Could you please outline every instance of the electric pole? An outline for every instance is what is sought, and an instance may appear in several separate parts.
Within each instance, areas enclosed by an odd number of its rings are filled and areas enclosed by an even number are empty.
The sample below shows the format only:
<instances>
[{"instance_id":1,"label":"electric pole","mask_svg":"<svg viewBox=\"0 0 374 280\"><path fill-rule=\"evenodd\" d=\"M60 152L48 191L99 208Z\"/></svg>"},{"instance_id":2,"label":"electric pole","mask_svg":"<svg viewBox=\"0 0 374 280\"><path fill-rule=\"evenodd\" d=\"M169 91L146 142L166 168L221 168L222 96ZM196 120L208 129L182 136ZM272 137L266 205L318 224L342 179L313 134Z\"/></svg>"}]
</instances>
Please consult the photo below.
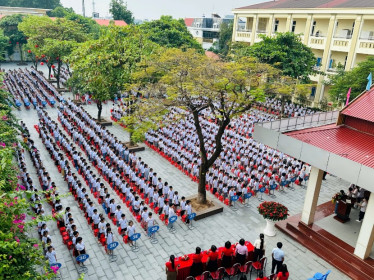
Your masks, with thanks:
<instances>
[{"instance_id":1,"label":"electric pole","mask_svg":"<svg viewBox=\"0 0 374 280\"><path fill-rule=\"evenodd\" d=\"M84 0L82 0L82 12L84 18L85 16L85 5Z\"/></svg>"}]
</instances>

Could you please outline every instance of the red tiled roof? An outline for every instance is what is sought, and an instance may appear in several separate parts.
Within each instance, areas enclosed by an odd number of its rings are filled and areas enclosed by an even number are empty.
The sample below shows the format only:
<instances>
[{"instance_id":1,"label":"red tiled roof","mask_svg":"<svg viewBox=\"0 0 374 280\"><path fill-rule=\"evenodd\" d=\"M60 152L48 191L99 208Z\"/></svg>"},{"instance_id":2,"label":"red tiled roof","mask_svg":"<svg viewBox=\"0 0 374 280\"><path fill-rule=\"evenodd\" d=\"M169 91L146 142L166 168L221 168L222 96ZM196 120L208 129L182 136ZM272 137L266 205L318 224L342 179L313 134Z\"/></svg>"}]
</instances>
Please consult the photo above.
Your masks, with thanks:
<instances>
[{"instance_id":1,"label":"red tiled roof","mask_svg":"<svg viewBox=\"0 0 374 280\"><path fill-rule=\"evenodd\" d=\"M343 109L341 113L344 115L350 116L361 119L371 122L374 122L374 86L372 89L367 92L364 93L356 99L350 103L347 107Z\"/></svg>"},{"instance_id":2,"label":"red tiled roof","mask_svg":"<svg viewBox=\"0 0 374 280\"><path fill-rule=\"evenodd\" d=\"M127 26L127 23L125 21L121 20L117 20L101 19L92 19L95 20L99 25L103 26L107 26L109 25L112 20L116 26ZM56 17L49 17L53 20L56 20Z\"/></svg>"},{"instance_id":3,"label":"red tiled roof","mask_svg":"<svg viewBox=\"0 0 374 280\"><path fill-rule=\"evenodd\" d=\"M217 60L221 59L220 58L218 55L211 51L205 51L205 55L210 58Z\"/></svg>"},{"instance_id":4,"label":"red tiled roof","mask_svg":"<svg viewBox=\"0 0 374 280\"><path fill-rule=\"evenodd\" d=\"M121 20L117 20L101 19L94 19L99 25L104 26L108 26L112 20L113 22L114 20L114 24L117 26L127 26L127 23L125 21Z\"/></svg>"},{"instance_id":5,"label":"red tiled roof","mask_svg":"<svg viewBox=\"0 0 374 280\"><path fill-rule=\"evenodd\" d=\"M192 26L194 19L195 18L185 18L184 21L186 26L188 27Z\"/></svg>"},{"instance_id":6,"label":"red tiled roof","mask_svg":"<svg viewBox=\"0 0 374 280\"><path fill-rule=\"evenodd\" d=\"M285 135L289 136L332 153L345 157L351 160L369 167L374 168L374 136L350 128L343 125L338 127L334 124L319 127L306 129L285 133Z\"/></svg>"},{"instance_id":7,"label":"red tiled roof","mask_svg":"<svg viewBox=\"0 0 374 280\"><path fill-rule=\"evenodd\" d=\"M303 8L365 8L363 7L370 8L374 8L374 0L279 0L277 1L270 1L253 5L242 7L237 9L282 9Z\"/></svg>"}]
</instances>

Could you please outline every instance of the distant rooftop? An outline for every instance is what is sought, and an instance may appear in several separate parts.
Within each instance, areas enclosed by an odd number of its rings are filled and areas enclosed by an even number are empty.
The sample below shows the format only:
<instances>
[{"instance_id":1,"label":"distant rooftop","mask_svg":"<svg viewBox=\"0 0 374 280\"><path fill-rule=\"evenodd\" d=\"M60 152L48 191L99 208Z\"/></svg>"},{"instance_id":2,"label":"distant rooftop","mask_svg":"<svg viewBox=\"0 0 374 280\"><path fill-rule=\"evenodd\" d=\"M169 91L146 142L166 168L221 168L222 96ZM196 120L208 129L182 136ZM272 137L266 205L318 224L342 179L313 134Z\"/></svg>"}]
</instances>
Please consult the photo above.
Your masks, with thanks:
<instances>
[{"instance_id":1,"label":"distant rooftop","mask_svg":"<svg viewBox=\"0 0 374 280\"><path fill-rule=\"evenodd\" d=\"M238 8L239 9L283 9L318 8L374 8L374 0L280 0L276 1L270 1L262 3L247 6Z\"/></svg>"}]
</instances>

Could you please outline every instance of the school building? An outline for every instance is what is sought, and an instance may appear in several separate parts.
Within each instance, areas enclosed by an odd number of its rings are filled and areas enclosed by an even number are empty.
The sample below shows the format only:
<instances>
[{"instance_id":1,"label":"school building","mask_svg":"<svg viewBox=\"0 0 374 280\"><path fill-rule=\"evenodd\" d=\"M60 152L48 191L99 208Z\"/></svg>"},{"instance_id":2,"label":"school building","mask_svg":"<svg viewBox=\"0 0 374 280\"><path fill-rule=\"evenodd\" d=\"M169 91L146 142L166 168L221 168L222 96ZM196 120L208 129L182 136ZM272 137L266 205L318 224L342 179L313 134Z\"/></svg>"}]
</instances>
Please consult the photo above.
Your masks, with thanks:
<instances>
[{"instance_id":1,"label":"school building","mask_svg":"<svg viewBox=\"0 0 374 280\"><path fill-rule=\"evenodd\" d=\"M276 32L293 32L300 35L302 42L311 48L317 59L315 68L327 74L334 74L337 70L339 64L347 70L354 68L358 63L364 60L370 55L374 55L374 1L369 0L279 0L266 2L239 8L233 10L234 20L233 41L253 44L261 40L260 35L274 36ZM328 76L318 75L310 78L315 84L311 90L310 97L311 105L316 106L328 92L329 86L322 84ZM245 26L240 22L245 21Z\"/></svg>"}]
</instances>

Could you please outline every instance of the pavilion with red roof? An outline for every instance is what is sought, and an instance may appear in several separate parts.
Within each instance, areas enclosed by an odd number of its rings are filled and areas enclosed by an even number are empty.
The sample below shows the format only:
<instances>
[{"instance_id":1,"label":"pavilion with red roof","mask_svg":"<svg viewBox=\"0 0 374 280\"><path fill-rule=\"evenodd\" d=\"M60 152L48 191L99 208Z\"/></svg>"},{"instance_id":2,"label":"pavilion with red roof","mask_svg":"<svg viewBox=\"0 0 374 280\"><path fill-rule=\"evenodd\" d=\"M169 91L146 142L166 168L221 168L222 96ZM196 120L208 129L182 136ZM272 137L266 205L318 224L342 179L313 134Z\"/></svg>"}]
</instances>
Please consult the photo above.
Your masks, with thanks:
<instances>
[{"instance_id":1,"label":"pavilion with red roof","mask_svg":"<svg viewBox=\"0 0 374 280\"><path fill-rule=\"evenodd\" d=\"M339 112L337 123L290 131L281 131L270 130L261 125L256 125L254 132L254 139L311 165L312 166L302 213L278 223L277 227L301 243L316 254L354 279L373 279L374 271L374 260L369 257L373 247L374 236L374 93L374 86L370 91L365 91ZM325 171L363 188L368 191L369 198L365 216L362 222L355 247L349 245L330 233L315 224L320 219L333 214L334 210L331 201L317 206L323 175ZM345 187L338 186L336 192Z\"/></svg>"}]
</instances>

